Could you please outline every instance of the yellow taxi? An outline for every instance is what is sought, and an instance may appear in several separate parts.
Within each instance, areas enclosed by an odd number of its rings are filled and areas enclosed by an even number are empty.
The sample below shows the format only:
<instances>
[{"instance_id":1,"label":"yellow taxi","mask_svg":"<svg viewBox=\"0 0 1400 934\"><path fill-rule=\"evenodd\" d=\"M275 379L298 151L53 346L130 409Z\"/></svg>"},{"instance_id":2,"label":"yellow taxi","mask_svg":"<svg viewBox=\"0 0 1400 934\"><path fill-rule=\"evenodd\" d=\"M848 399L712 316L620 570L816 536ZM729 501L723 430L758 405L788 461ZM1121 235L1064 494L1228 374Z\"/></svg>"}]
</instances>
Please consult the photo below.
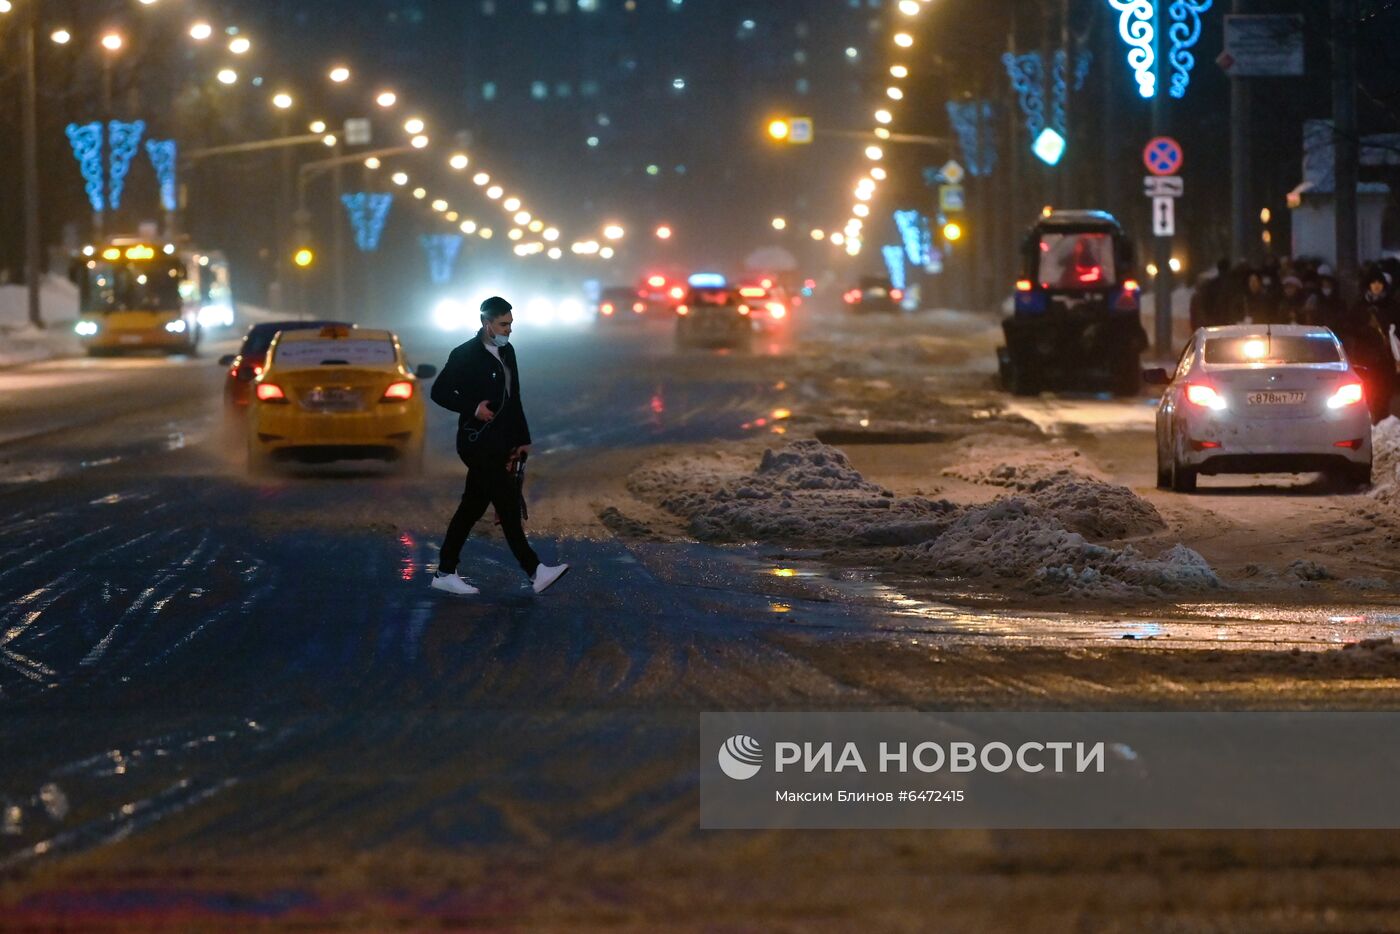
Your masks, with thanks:
<instances>
[{"instance_id":1,"label":"yellow taxi","mask_svg":"<svg viewBox=\"0 0 1400 934\"><path fill-rule=\"evenodd\" d=\"M313 330L280 331L271 344L263 370L254 383L247 436L249 472L265 473L274 460L329 461L347 459L382 459L394 462L403 473L421 471L425 430L425 404L420 382L436 375L436 367L423 365L411 371L397 336L391 332L335 325Z\"/></svg>"}]
</instances>

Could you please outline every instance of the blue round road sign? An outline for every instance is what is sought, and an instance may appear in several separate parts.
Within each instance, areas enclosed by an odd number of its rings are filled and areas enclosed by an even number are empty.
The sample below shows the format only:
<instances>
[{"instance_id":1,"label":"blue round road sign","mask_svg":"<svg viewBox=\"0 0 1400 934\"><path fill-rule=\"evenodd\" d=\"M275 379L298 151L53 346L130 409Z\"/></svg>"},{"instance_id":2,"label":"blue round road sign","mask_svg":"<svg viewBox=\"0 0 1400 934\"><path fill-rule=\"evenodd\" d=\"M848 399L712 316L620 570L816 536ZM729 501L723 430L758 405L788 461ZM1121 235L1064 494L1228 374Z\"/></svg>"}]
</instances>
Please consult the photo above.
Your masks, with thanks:
<instances>
[{"instance_id":1,"label":"blue round road sign","mask_svg":"<svg viewBox=\"0 0 1400 934\"><path fill-rule=\"evenodd\" d=\"M1155 176L1164 176L1177 174L1181 168L1184 158L1183 150L1175 139L1163 136L1150 140L1143 151L1143 160L1148 171Z\"/></svg>"}]
</instances>

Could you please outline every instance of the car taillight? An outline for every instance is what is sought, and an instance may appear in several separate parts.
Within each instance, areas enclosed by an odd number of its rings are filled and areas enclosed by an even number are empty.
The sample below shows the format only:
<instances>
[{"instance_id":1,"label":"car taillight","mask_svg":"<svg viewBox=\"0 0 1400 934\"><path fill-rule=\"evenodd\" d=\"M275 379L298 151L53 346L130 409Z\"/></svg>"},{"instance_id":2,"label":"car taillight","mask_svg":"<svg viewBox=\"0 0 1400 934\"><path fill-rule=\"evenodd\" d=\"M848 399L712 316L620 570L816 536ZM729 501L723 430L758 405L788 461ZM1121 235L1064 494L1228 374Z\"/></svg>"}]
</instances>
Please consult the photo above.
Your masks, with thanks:
<instances>
[{"instance_id":1,"label":"car taillight","mask_svg":"<svg viewBox=\"0 0 1400 934\"><path fill-rule=\"evenodd\" d=\"M768 305L768 310L771 317L776 320L781 320L786 316L787 310L781 302L773 302Z\"/></svg>"},{"instance_id":2,"label":"car taillight","mask_svg":"<svg viewBox=\"0 0 1400 934\"><path fill-rule=\"evenodd\" d=\"M611 316L614 312L614 307L612 303L604 303L600 309L601 313L606 316Z\"/></svg>"},{"instance_id":3,"label":"car taillight","mask_svg":"<svg viewBox=\"0 0 1400 934\"><path fill-rule=\"evenodd\" d=\"M1033 286L1033 282L1029 279L1019 279L1016 283L1016 290L1020 292L1028 292L1032 290Z\"/></svg>"},{"instance_id":4,"label":"car taillight","mask_svg":"<svg viewBox=\"0 0 1400 934\"><path fill-rule=\"evenodd\" d=\"M901 301L903 297L903 290L897 289L892 289L889 294L891 299L895 301Z\"/></svg>"},{"instance_id":5,"label":"car taillight","mask_svg":"<svg viewBox=\"0 0 1400 934\"><path fill-rule=\"evenodd\" d=\"M1227 407L1226 401L1213 387L1202 384L1189 384L1186 388L1187 400L1192 404L1218 411L1223 410Z\"/></svg>"},{"instance_id":6,"label":"car taillight","mask_svg":"<svg viewBox=\"0 0 1400 934\"><path fill-rule=\"evenodd\" d=\"M386 389L380 401L382 402L397 401L406 401L412 398L414 391L414 387L411 381L399 381L390 384Z\"/></svg>"},{"instance_id":7,"label":"car taillight","mask_svg":"<svg viewBox=\"0 0 1400 934\"><path fill-rule=\"evenodd\" d=\"M1140 291L1140 284L1134 279L1129 278L1123 281L1123 289L1126 291L1135 292Z\"/></svg>"},{"instance_id":8,"label":"car taillight","mask_svg":"<svg viewBox=\"0 0 1400 934\"><path fill-rule=\"evenodd\" d=\"M676 311L679 316L685 316L689 314L689 309L686 305L682 304L677 306Z\"/></svg>"},{"instance_id":9,"label":"car taillight","mask_svg":"<svg viewBox=\"0 0 1400 934\"><path fill-rule=\"evenodd\" d=\"M857 290L851 290L844 294L845 301L849 304L856 304L861 300L862 294Z\"/></svg>"},{"instance_id":10,"label":"car taillight","mask_svg":"<svg viewBox=\"0 0 1400 934\"><path fill-rule=\"evenodd\" d=\"M632 307L633 312L637 314L641 314L645 312L647 306L642 302L636 302Z\"/></svg>"},{"instance_id":11,"label":"car taillight","mask_svg":"<svg viewBox=\"0 0 1400 934\"><path fill-rule=\"evenodd\" d=\"M683 289L679 287L673 287L670 292L671 297L678 300L682 298L685 294Z\"/></svg>"},{"instance_id":12,"label":"car taillight","mask_svg":"<svg viewBox=\"0 0 1400 934\"><path fill-rule=\"evenodd\" d=\"M1364 400L1364 392L1363 385L1359 382L1342 384L1328 400L1327 406L1331 409L1337 409L1360 403Z\"/></svg>"},{"instance_id":13,"label":"car taillight","mask_svg":"<svg viewBox=\"0 0 1400 934\"><path fill-rule=\"evenodd\" d=\"M256 391L256 395L259 401L274 403L279 402L284 403L288 401L282 388L276 384L268 383L258 384Z\"/></svg>"},{"instance_id":14,"label":"car taillight","mask_svg":"<svg viewBox=\"0 0 1400 934\"><path fill-rule=\"evenodd\" d=\"M747 316L749 315L751 310L749 306L745 304L740 304L737 309L740 315Z\"/></svg>"}]
</instances>

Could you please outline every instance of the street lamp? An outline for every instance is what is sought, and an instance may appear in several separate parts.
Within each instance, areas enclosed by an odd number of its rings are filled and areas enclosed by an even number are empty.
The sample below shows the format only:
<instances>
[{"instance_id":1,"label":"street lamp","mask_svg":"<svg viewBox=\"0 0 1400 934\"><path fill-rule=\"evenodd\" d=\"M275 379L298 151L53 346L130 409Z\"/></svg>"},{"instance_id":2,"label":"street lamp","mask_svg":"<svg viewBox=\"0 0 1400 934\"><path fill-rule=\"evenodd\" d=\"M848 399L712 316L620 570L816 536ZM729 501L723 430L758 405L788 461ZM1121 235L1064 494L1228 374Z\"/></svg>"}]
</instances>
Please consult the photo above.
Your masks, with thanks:
<instances>
[{"instance_id":1,"label":"street lamp","mask_svg":"<svg viewBox=\"0 0 1400 934\"><path fill-rule=\"evenodd\" d=\"M232 85L236 83L238 79L238 73L232 69L226 68L219 71L216 76L218 81L225 85Z\"/></svg>"},{"instance_id":2,"label":"street lamp","mask_svg":"<svg viewBox=\"0 0 1400 934\"><path fill-rule=\"evenodd\" d=\"M274 107L280 110L288 110L293 106L294 102L292 95L282 92L275 95L272 100Z\"/></svg>"},{"instance_id":3,"label":"street lamp","mask_svg":"<svg viewBox=\"0 0 1400 934\"><path fill-rule=\"evenodd\" d=\"M625 235L625 231L623 227L617 224L610 224L604 227L603 232L605 238L614 241L622 239Z\"/></svg>"},{"instance_id":4,"label":"street lamp","mask_svg":"<svg viewBox=\"0 0 1400 934\"><path fill-rule=\"evenodd\" d=\"M379 106L386 109L391 108L397 103L397 96L395 92L386 89L377 96L376 101Z\"/></svg>"},{"instance_id":5,"label":"street lamp","mask_svg":"<svg viewBox=\"0 0 1400 934\"><path fill-rule=\"evenodd\" d=\"M189 32L190 37L196 41L201 42L207 40L212 36L213 30L212 26L206 22L201 21L195 23L190 27Z\"/></svg>"},{"instance_id":6,"label":"street lamp","mask_svg":"<svg viewBox=\"0 0 1400 934\"><path fill-rule=\"evenodd\" d=\"M490 177L488 173L483 172L479 172L473 176L473 183L479 187L488 184L490 181Z\"/></svg>"},{"instance_id":7,"label":"street lamp","mask_svg":"<svg viewBox=\"0 0 1400 934\"><path fill-rule=\"evenodd\" d=\"M669 240L673 235L673 231L669 226L661 225L656 229L655 234L658 240Z\"/></svg>"},{"instance_id":8,"label":"street lamp","mask_svg":"<svg viewBox=\"0 0 1400 934\"><path fill-rule=\"evenodd\" d=\"M351 76L350 70L344 66L336 66L329 71L328 76L333 83L340 84L347 82Z\"/></svg>"},{"instance_id":9,"label":"street lamp","mask_svg":"<svg viewBox=\"0 0 1400 934\"><path fill-rule=\"evenodd\" d=\"M103 48L110 52L116 52L121 50L124 45L124 38L120 33L114 31L106 33L102 36L100 42Z\"/></svg>"},{"instance_id":10,"label":"street lamp","mask_svg":"<svg viewBox=\"0 0 1400 934\"><path fill-rule=\"evenodd\" d=\"M785 218L780 216L772 218L771 225L774 230L779 231L785 230L787 226L787 222Z\"/></svg>"},{"instance_id":11,"label":"street lamp","mask_svg":"<svg viewBox=\"0 0 1400 934\"><path fill-rule=\"evenodd\" d=\"M902 32L895 35L893 40L896 45L902 48L910 48L913 44L913 39L911 35Z\"/></svg>"},{"instance_id":12,"label":"street lamp","mask_svg":"<svg viewBox=\"0 0 1400 934\"><path fill-rule=\"evenodd\" d=\"M50 39L56 44L61 45L67 45L72 39L71 33L66 29L60 28L51 33Z\"/></svg>"},{"instance_id":13,"label":"street lamp","mask_svg":"<svg viewBox=\"0 0 1400 934\"><path fill-rule=\"evenodd\" d=\"M410 135L418 135L423 133L425 129L425 122L419 118L411 118L405 122L404 127L405 132Z\"/></svg>"},{"instance_id":14,"label":"street lamp","mask_svg":"<svg viewBox=\"0 0 1400 934\"><path fill-rule=\"evenodd\" d=\"M519 210L521 206L521 202L519 198L514 197L510 197L501 204L506 211L513 212Z\"/></svg>"},{"instance_id":15,"label":"street lamp","mask_svg":"<svg viewBox=\"0 0 1400 934\"><path fill-rule=\"evenodd\" d=\"M455 170L461 171L468 167L470 162L469 158L466 154L458 153L452 156L449 161L449 166Z\"/></svg>"},{"instance_id":16,"label":"street lamp","mask_svg":"<svg viewBox=\"0 0 1400 934\"><path fill-rule=\"evenodd\" d=\"M424 149L431 143L428 137L424 135L419 135L412 138L411 143L412 147L416 149Z\"/></svg>"},{"instance_id":17,"label":"street lamp","mask_svg":"<svg viewBox=\"0 0 1400 934\"><path fill-rule=\"evenodd\" d=\"M239 36L229 40L228 49L233 55L243 55L250 51L251 47L251 41L245 37Z\"/></svg>"}]
</instances>

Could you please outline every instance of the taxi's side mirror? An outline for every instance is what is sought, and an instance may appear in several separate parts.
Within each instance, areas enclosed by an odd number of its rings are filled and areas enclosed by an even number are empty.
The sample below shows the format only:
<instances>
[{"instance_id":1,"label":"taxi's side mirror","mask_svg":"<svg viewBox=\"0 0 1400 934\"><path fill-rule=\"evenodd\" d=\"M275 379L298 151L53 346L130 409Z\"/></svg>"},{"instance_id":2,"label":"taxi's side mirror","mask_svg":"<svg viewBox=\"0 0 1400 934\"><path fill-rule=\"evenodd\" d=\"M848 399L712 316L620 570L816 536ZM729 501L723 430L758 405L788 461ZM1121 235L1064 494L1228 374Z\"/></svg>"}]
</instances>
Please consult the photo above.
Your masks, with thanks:
<instances>
[{"instance_id":1,"label":"taxi's side mirror","mask_svg":"<svg viewBox=\"0 0 1400 934\"><path fill-rule=\"evenodd\" d=\"M436 366L423 364L418 366L415 370L415 375L417 379L424 380L431 379L437 375L438 370Z\"/></svg>"},{"instance_id":2,"label":"taxi's side mirror","mask_svg":"<svg viewBox=\"0 0 1400 934\"><path fill-rule=\"evenodd\" d=\"M219 358L218 363L219 367L231 367L237 357L231 354L229 355L225 355Z\"/></svg>"},{"instance_id":3,"label":"taxi's side mirror","mask_svg":"<svg viewBox=\"0 0 1400 934\"><path fill-rule=\"evenodd\" d=\"M1149 368L1143 370L1143 379L1146 384L1152 386L1166 386L1170 384L1171 380L1170 373L1164 368Z\"/></svg>"}]
</instances>

